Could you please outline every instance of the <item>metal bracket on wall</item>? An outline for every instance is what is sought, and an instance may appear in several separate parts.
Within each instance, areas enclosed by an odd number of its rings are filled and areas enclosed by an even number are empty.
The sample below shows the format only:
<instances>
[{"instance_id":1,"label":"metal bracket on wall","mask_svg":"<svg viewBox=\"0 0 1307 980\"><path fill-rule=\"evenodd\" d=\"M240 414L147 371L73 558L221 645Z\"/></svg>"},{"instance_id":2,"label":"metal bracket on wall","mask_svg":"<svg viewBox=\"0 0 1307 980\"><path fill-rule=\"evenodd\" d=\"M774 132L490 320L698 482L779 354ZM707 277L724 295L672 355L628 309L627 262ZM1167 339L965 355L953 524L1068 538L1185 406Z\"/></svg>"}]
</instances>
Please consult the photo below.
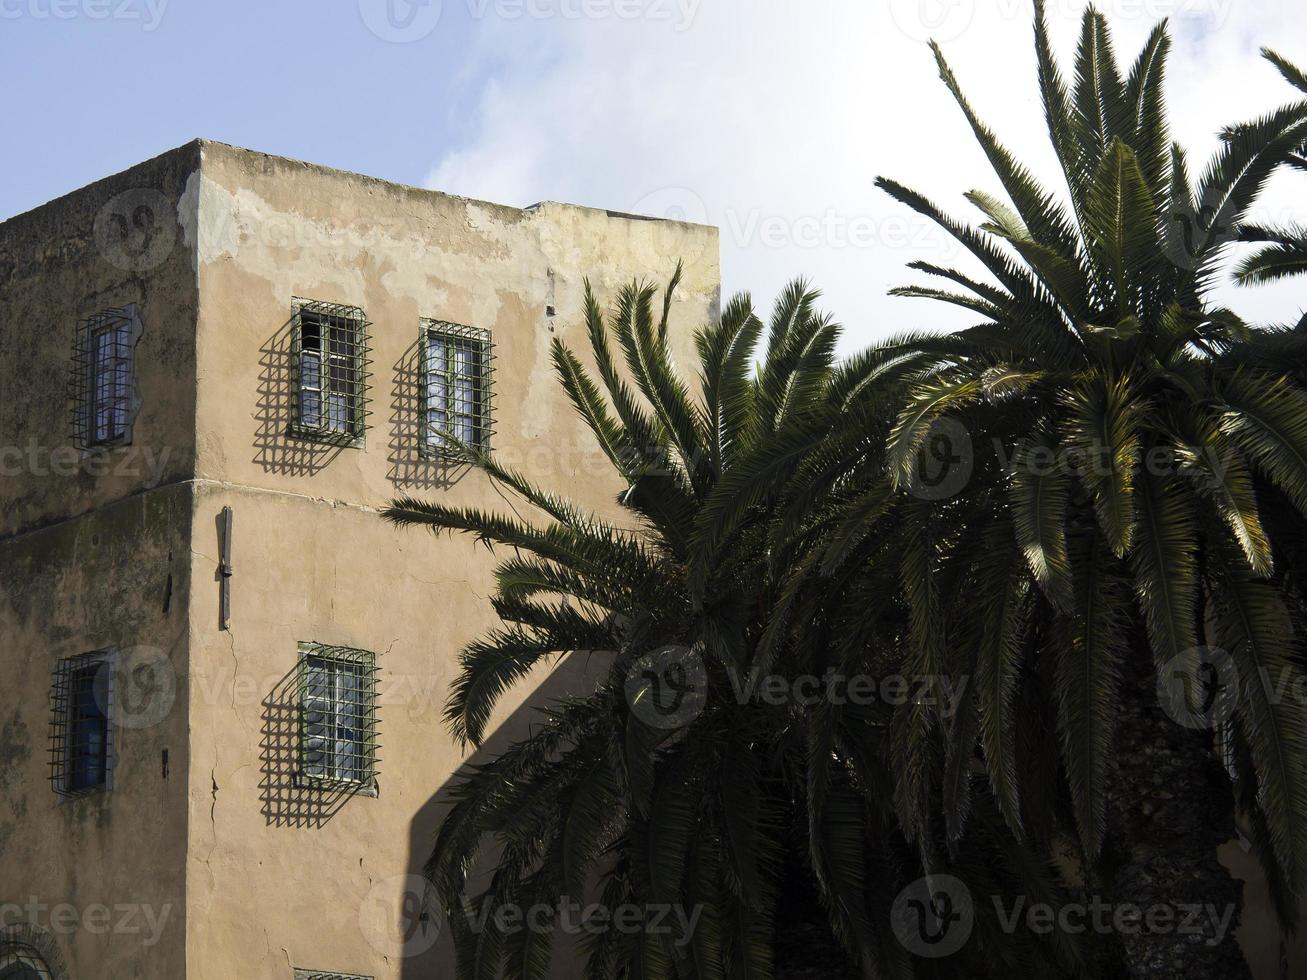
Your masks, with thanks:
<instances>
[{"instance_id":1,"label":"metal bracket on wall","mask_svg":"<svg viewBox=\"0 0 1307 980\"><path fill-rule=\"evenodd\" d=\"M230 581L233 571L231 560L231 545L233 514L231 507L225 506L221 510L220 525L220 560L219 564L220 590L220 607L219 614L221 631L230 628Z\"/></svg>"}]
</instances>

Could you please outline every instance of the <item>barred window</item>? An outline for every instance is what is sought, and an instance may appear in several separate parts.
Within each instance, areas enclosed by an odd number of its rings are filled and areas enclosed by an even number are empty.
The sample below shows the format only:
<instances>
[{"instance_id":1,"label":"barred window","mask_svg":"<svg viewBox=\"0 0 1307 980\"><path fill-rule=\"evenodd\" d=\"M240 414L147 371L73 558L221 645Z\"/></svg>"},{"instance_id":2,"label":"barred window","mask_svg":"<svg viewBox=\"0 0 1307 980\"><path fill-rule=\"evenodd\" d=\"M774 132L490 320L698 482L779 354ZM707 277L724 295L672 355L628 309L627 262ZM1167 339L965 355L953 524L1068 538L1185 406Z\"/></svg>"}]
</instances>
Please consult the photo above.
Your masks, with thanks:
<instances>
[{"instance_id":1,"label":"barred window","mask_svg":"<svg viewBox=\"0 0 1307 980\"><path fill-rule=\"evenodd\" d=\"M129 443L138 405L135 380L134 349L141 333L141 323L137 307L133 305L106 310L91 316L79 324L75 346L73 374L75 442L82 448Z\"/></svg>"},{"instance_id":2,"label":"barred window","mask_svg":"<svg viewBox=\"0 0 1307 980\"><path fill-rule=\"evenodd\" d=\"M312 970L296 969L294 973L294 980L374 980L371 976L348 974L330 973Z\"/></svg>"},{"instance_id":3,"label":"barred window","mask_svg":"<svg viewBox=\"0 0 1307 980\"><path fill-rule=\"evenodd\" d=\"M492 428L491 408L493 347L488 330L424 319L421 339L423 363L421 450L425 456L449 456L454 447L450 437L468 445L488 450Z\"/></svg>"},{"instance_id":4,"label":"barred window","mask_svg":"<svg viewBox=\"0 0 1307 980\"><path fill-rule=\"evenodd\" d=\"M39 954L33 949L23 944L7 941L0 932L0 980L51 980L53 974Z\"/></svg>"},{"instance_id":5,"label":"barred window","mask_svg":"<svg viewBox=\"0 0 1307 980\"><path fill-rule=\"evenodd\" d=\"M293 364L295 375L295 427L297 434L326 441L354 442L363 436L367 414L367 322L360 308L297 299L293 321Z\"/></svg>"},{"instance_id":6,"label":"barred window","mask_svg":"<svg viewBox=\"0 0 1307 980\"><path fill-rule=\"evenodd\" d=\"M113 699L112 653L108 651L99 651L62 660L56 668L52 692L51 779L55 792L66 797L81 795L108 787L112 760L110 719Z\"/></svg>"},{"instance_id":7,"label":"barred window","mask_svg":"<svg viewBox=\"0 0 1307 980\"><path fill-rule=\"evenodd\" d=\"M305 781L360 785L372 782L376 774L377 750L376 673L375 655L368 651L306 643L300 646L299 675L300 709L300 775Z\"/></svg>"}]
</instances>

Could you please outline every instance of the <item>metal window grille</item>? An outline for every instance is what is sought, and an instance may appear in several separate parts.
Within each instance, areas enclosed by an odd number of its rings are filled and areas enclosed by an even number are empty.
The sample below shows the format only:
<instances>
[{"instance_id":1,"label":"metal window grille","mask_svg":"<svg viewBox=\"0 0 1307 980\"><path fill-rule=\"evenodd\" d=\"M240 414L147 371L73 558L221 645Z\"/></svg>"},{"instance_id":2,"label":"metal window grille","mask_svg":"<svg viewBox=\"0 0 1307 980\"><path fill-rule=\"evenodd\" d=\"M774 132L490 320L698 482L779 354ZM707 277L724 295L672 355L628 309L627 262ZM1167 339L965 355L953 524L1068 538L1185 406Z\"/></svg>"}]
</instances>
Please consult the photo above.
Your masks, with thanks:
<instances>
[{"instance_id":1,"label":"metal window grille","mask_svg":"<svg viewBox=\"0 0 1307 980\"><path fill-rule=\"evenodd\" d=\"M60 796L73 797L108 788L113 761L112 733L110 724L114 695L112 655L106 650L63 659L56 667L52 688L51 745L50 776L53 788Z\"/></svg>"},{"instance_id":2,"label":"metal window grille","mask_svg":"<svg viewBox=\"0 0 1307 980\"><path fill-rule=\"evenodd\" d=\"M376 658L372 652L303 642L300 646L297 684L300 705L299 776L304 782L363 787L371 783L378 774L378 720L376 706Z\"/></svg>"},{"instance_id":3,"label":"metal window grille","mask_svg":"<svg viewBox=\"0 0 1307 980\"><path fill-rule=\"evenodd\" d=\"M296 969L294 973L294 980L375 980L370 976L350 974L330 973L310 970Z\"/></svg>"},{"instance_id":4,"label":"metal window grille","mask_svg":"<svg viewBox=\"0 0 1307 980\"><path fill-rule=\"evenodd\" d=\"M293 320L292 358L295 389L294 408L294 431L299 435L327 442L350 444L362 439L368 414L367 369L370 362L367 331L368 323L361 309L344 305L296 299Z\"/></svg>"},{"instance_id":5,"label":"metal window grille","mask_svg":"<svg viewBox=\"0 0 1307 980\"><path fill-rule=\"evenodd\" d=\"M0 980L52 980L54 975L37 952L29 947L15 943L9 943L0 935Z\"/></svg>"},{"instance_id":6,"label":"metal window grille","mask_svg":"<svg viewBox=\"0 0 1307 980\"><path fill-rule=\"evenodd\" d=\"M72 368L74 441L80 449L129 443L138 405L135 377L134 350L141 333L141 321L135 304L100 312L81 322L77 328Z\"/></svg>"},{"instance_id":7,"label":"metal window grille","mask_svg":"<svg viewBox=\"0 0 1307 980\"><path fill-rule=\"evenodd\" d=\"M490 331L440 321L423 320L421 337L422 369L422 421L420 433L422 456L445 457L454 455L454 440L488 451L492 432L492 371L494 355Z\"/></svg>"}]
</instances>

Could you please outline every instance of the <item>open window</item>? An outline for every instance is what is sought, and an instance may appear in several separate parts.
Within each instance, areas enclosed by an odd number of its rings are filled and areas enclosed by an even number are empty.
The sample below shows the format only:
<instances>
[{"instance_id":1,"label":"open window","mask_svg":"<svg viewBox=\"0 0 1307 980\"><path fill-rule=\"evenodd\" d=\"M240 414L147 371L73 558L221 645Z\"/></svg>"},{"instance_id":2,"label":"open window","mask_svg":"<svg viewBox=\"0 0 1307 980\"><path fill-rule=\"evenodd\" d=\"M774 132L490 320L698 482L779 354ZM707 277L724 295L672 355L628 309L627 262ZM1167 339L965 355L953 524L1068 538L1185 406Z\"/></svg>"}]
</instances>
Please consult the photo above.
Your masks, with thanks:
<instances>
[{"instance_id":1,"label":"open window","mask_svg":"<svg viewBox=\"0 0 1307 980\"><path fill-rule=\"evenodd\" d=\"M361 440L366 429L367 405L367 322L361 309L343 305L296 299L293 321L294 418L293 429L296 435L328 442L354 444Z\"/></svg>"}]
</instances>

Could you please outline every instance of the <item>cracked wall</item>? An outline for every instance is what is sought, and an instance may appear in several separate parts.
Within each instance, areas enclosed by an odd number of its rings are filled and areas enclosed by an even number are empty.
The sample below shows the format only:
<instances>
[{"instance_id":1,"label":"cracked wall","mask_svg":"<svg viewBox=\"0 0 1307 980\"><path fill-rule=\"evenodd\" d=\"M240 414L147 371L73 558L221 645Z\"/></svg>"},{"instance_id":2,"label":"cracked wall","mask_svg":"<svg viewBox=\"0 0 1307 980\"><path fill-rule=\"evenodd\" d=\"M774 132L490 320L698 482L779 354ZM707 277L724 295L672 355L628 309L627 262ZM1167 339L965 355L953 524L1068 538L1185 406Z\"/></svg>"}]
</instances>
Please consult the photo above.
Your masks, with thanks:
<instances>
[{"instance_id":1,"label":"cracked wall","mask_svg":"<svg viewBox=\"0 0 1307 980\"><path fill-rule=\"evenodd\" d=\"M438 975L450 952L444 943L418 955L378 924L375 905L399 902L405 875L418 872L429 855L441 809L434 800L464 758L440 721L461 646L495 622L488 603L495 557L471 541L391 528L376 513L399 493L503 511L510 502L479 475L448 469L417 457L416 354L420 316L490 329L496 346L495 450L527 475L593 509L611 512L619 484L554 380L548 344L559 336L585 356L582 281L589 276L605 304L633 277L664 283L681 255L688 270L673 317L677 356L683 366L693 365L692 332L716 314L719 298L716 231L555 204L523 210L471 201L206 143L202 168L187 190L200 280L197 485L194 500L191 717L192 739L189 974L196 979L288 974L291 966L390 978ZM379 795L329 798L293 786L296 714L289 683L298 641L319 641L375 651L380 669ZM363 448L325 448L289 439L288 319L295 296L360 306L372 323L371 416ZM234 511L231 631L217 630L217 515L225 505ZM520 732L530 715L516 710L533 685L581 675L541 673L507 697L500 715Z\"/></svg>"},{"instance_id":2,"label":"cracked wall","mask_svg":"<svg viewBox=\"0 0 1307 980\"><path fill-rule=\"evenodd\" d=\"M185 974L186 666L190 477L194 463L194 331L197 285L178 216L187 177L199 164L198 147L182 148L0 224L0 331L8 355L0 361L0 677L0 905L9 903L7 924L33 928L70 977L176 978ZM75 326L91 313L137 303L144 328L136 351L137 381L142 400L132 446L81 454L73 448L69 375ZM50 783L51 679L59 659L104 648L115 648L112 790L63 801Z\"/></svg>"}]
</instances>

